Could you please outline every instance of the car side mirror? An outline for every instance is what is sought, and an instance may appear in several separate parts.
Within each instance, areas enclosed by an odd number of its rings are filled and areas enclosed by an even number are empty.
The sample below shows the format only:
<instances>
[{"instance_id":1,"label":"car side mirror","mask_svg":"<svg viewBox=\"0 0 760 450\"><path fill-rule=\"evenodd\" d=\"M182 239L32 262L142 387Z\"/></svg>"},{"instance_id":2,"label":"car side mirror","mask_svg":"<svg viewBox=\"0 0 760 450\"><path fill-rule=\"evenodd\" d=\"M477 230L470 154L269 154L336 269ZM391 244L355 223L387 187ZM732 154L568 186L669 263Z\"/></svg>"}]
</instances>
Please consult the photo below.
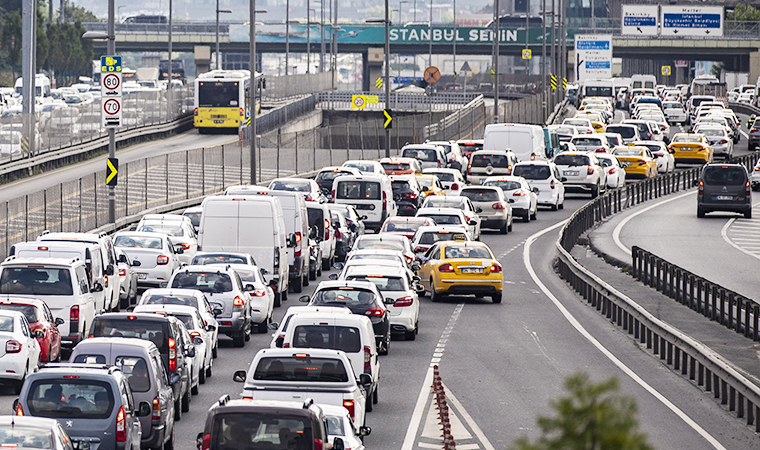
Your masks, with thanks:
<instances>
[{"instance_id":1,"label":"car side mirror","mask_svg":"<svg viewBox=\"0 0 760 450\"><path fill-rule=\"evenodd\" d=\"M304 295L304 296L299 297L299 302L306 303L308 303L310 301L310 297L308 295Z\"/></svg>"},{"instance_id":2,"label":"car side mirror","mask_svg":"<svg viewBox=\"0 0 760 450\"><path fill-rule=\"evenodd\" d=\"M411 268L416 271L419 270L420 270L421 266L418 262L416 262L412 264Z\"/></svg>"},{"instance_id":3,"label":"car side mirror","mask_svg":"<svg viewBox=\"0 0 760 450\"><path fill-rule=\"evenodd\" d=\"M470 220L469 222L468 220L468 225L474 226L478 224L477 223L475 220Z\"/></svg>"},{"instance_id":4,"label":"car side mirror","mask_svg":"<svg viewBox=\"0 0 760 450\"><path fill-rule=\"evenodd\" d=\"M127 263L128 261L126 255L122 254L120 254L117 259L118 262L121 263Z\"/></svg>"},{"instance_id":5,"label":"car side mirror","mask_svg":"<svg viewBox=\"0 0 760 450\"><path fill-rule=\"evenodd\" d=\"M508 199L508 203L515 203L515 200L513 199Z\"/></svg>"},{"instance_id":6,"label":"car side mirror","mask_svg":"<svg viewBox=\"0 0 760 450\"><path fill-rule=\"evenodd\" d=\"M115 275L114 274L114 267L112 264L108 264L106 267L106 269L105 274L109 276Z\"/></svg>"},{"instance_id":7,"label":"car side mirror","mask_svg":"<svg viewBox=\"0 0 760 450\"><path fill-rule=\"evenodd\" d=\"M130 312L134 311L136 305L132 305L126 308L127 313L128 312Z\"/></svg>"},{"instance_id":8,"label":"car side mirror","mask_svg":"<svg viewBox=\"0 0 760 450\"><path fill-rule=\"evenodd\" d=\"M152 414L152 409L151 405L147 402L144 401L139 403L138 417L144 417Z\"/></svg>"},{"instance_id":9,"label":"car side mirror","mask_svg":"<svg viewBox=\"0 0 760 450\"><path fill-rule=\"evenodd\" d=\"M193 344L197 346L200 345L202 345L204 341L203 340L201 337L197 336L193 338Z\"/></svg>"},{"instance_id":10,"label":"car side mirror","mask_svg":"<svg viewBox=\"0 0 760 450\"><path fill-rule=\"evenodd\" d=\"M214 325L208 325L206 328L207 331L211 331L212 332L217 330L217 327Z\"/></svg>"},{"instance_id":11,"label":"car side mirror","mask_svg":"<svg viewBox=\"0 0 760 450\"><path fill-rule=\"evenodd\" d=\"M415 275L412 277L412 281L416 283L420 282L421 280L421 278L419 276Z\"/></svg>"},{"instance_id":12,"label":"car side mirror","mask_svg":"<svg viewBox=\"0 0 760 450\"><path fill-rule=\"evenodd\" d=\"M429 187L427 186L422 186L422 190L423 192L427 192L429 191Z\"/></svg>"},{"instance_id":13,"label":"car side mirror","mask_svg":"<svg viewBox=\"0 0 760 450\"><path fill-rule=\"evenodd\" d=\"M212 311L212 312L215 318L223 313L223 310L219 308L214 308Z\"/></svg>"},{"instance_id":14,"label":"car side mirror","mask_svg":"<svg viewBox=\"0 0 760 450\"><path fill-rule=\"evenodd\" d=\"M240 370L233 373L233 381L238 382L245 382L246 376L246 371L244 370Z\"/></svg>"},{"instance_id":15,"label":"car side mirror","mask_svg":"<svg viewBox=\"0 0 760 450\"><path fill-rule=\"evenodd\" d=\"M372 384L372 379L370 375L365 373L361 373L359 377L359 383L364 386L368 386Z\"/></svg>"},{"instance_id":16,"label":"car side mirror","mask_svg":"<svg viewBox=\"0 0 760 450\"><path fill-rule=\"evenodd\" d=\"M370 435L372 431L371 427L367 426L362 426L360 427L359 428L359 435L362 436L366 436Z\"/></svg>"},{"instance_id":17,"label":"car side mirror","mask_svg":"<svg viewBox=\"0 0 760 450\"><path fill-rule=\"evenodd\" d=\"M328 278L331 280L338 280L338 275L333 273L334 274L330 274Z\"/></svg>"},{"instance_id":18,"label":"car side mirror","mask_svg":"<svg viewBox=\"0 0 760 450\"><path fill-rule=\"evenodd\" d=\"M15 415L16 411L17 413L19 403L19 399L18 398L13 401L12 409Z\"/></svg>"},{"instance_id":19,"label":"car side mirror","mask_svg":"<svg viewBox=\"0 0 760 450\"><path fill-rule=\"evenodd\" d=\"M252 284L246 284L244 288L244 289L246 292L255 291L255 286Z\"/></svg>"},{"instance_id":20,"label":"car side mirror","mask_svg":"<svg viewBox=\"0 0 760 450\"><path fill-rule=\"evenodd\" d=\"M262 275L267 275L269 274L268 270L267 270L263 268L261 268L260 271Z\"/></svg>"},{"instance_id":21,"label":"car side mirror","mask_svg":"<svg viewBox=\"0 0 760 450\"><path fill-rule=\"evenodd\" d=\"M274 331L276 331L279 327L279 323L277 322L270 322L268 326L267 326L269 330Z\"/></svg>"},{"instance_id":22,"label":"car side mirror","mask_svg":"<svg viewBox=\"0 0 760 450\"><path fill-rule=\"evenodd\" d=\"M72 441L73 447L77 450L90 450L91 448L91 443L87 441Z\"/></svg>"},{"instance_id":23,"label":"car side mirror","mask_svg":"<svg viewBox=\"0 0 760 450\"><path fill-rule=\"evenodd\" d=\"M97 282L93 284L92 292L99 292L103 291L103 286L99 283Z\"/></svg>"},{"instance_id":24,"label":"car side mirror","mask_svg":"<svg viewBox=\"0 0 760 450\"><path fill-rule=\"evenodd\" d=\"M332 448L334 450L343 450L345 449L343 440L339 437L335 437L333 441Z\"/></svg>"},{"instance_id":25,"label":"car side mirror","mask_svg":"<svg viewBox=\"0 0 760 450\"><path fill-rule=\"evenodd\" d=\"M178 374L175 373L170 376L170 382L169 380L170 385L174 385L181 381L181 376Z\"/></svg>"},{"instance_id":26,"label":"car side mirror","mask_svg":"<svg viewBox=\"0 0 760 450\"><path fill-rule=\"evenodd\" d=\"M421 284L415 284L414 287L415 291L419 294L424 293L425 289Z\"/></svg>"},{"instance_id":27,"label":"car side mirror","mask_svg":"<svg viewBox=\"0 0 760 450\"><path fill-rule=\"evenodd\" d=\"M37 330L32 333L34 338L39 339L41 339L45 337L45 332L42 330Z\"/></svg>"},{"instance_id":28,"label":"car side mirror","mask_svg":"<svg viewBox=\"0 0 760 450\"><path fill-rule=\"evenodd\" d=\"M194 345L190 344L185 347L185 355L189 357L195 357L196 354Z\"/></svg>"},{"instance_id":29,"label":"car side mirror","mask_svg":"<svg viewBox=\"0 0 760 450\"><path fill-rule=\"evenodd\" d=\"M131 266L134 267L139 267L141 266L141 262L136 260L134 261L132 261Z\"/></svg>"},{"instance_id":30,"label":"car side mirror","mask_svg":"<svg viewBox=\"0 0 760 450\"><path fill-rule=\"evenodd\" d=\"M567 181L567 178L565 177L563 177L559 180L564 183L565 182Z\"/></svg>"},{"instance_id":31,"label":"car side mirror","mask_svg":"<svg viewBox=\"0 0 760 450\"><path fill-rule=\"evenodd\" d=\"M286 243L289 248L295 247L296 243L296 238L294 233L292 233L287 236L287 240Z\"/></svg>"},{"instance_id":32,"label":"car side mirror","mask_svg":"<svg viewBox=\"0 0 760 450\"><path fill-rule=\"evenodd\" d=\"M384 300L384 304L388 305L392 305L395 304L396 300L392 298L385 298Z\"/></svg>"},{"instance_id":33,"label":"car side mirror","mask_svg":"<svg viewBox=\"0 0 760 450\"><path fill-rule=\"evenodd\" d=\"M63 319L59 317L60 318L55 318L55 324L56 326L61 325L66 322Z\"/></svg>"},{"instance_id":34,"label":"car side mirror","mask_svg":"<svg viewBox=\"0 0 760 450\"><path fill-rule=\"evenodd\" d=\"M333 264L333 268L335 268L337 270L342 270L344 266L344 263L338 262L337 262Z\"/></svg>"}]
</instances>

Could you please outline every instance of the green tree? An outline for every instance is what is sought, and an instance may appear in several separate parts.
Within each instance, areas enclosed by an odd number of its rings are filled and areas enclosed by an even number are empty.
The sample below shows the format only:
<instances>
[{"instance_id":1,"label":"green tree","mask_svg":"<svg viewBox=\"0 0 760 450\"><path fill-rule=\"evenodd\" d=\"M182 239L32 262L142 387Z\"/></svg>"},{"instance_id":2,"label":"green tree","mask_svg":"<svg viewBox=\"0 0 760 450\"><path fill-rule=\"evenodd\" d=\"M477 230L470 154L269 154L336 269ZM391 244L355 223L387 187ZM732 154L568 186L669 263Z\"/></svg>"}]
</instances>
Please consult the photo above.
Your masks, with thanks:
<instances>
[{"instance_id":1,"label":"green tree","mask_svg":"<svg viewBox=\"0 0 760 450\"><path fill-rule=\"evenodd\" d=\"M742 4L737 4L733 11L728 11L726 15L726 20L745 21L754 21L752 22L760 21L760 10L757 9L750 5Z\"/></svg>"},{"instance_id":2,"label":"green tree","mask_svg":"<svg viewBox=\"0 0 760 450\"><path fill-rule=\"evenodd\" d=\"M55 73L59 85L74 83L79 75L91 75L91 63L93 56L93 45L91 41L80 38L86 30L79 21L72 23L51 23L48 27L47 32L50 48L47 60L47 68Z\"/></svg>"},{"instance_id":3,"label":"green tree","mask_svg":"<svg viewBox=\"0 0 760 450\"><path fill-rule=\"evenodd\" d=\"M14 79L20 70L22 43L22 23L20 11L13 11L5 14L2 24L2 31L0 34L0 44L4 50L8 52L8 60Z\"/></svg>"},{"instance_id":4,"label":"green tree","mask_svg":"<svg viewBox=\"0 0 760 450\"><path fill-rule=\"evenodd\" d=\"M36 24L36 66L38 73L43 67L48 55L49 47L49 43L44 25L44 20L38 8Z\"/></svg>"},{"instance_id":5,"label":"green tree","mask_svg":"<svg viewBox=\"0 0 760 450\"><path fill-rule=\"evenodd\" d=\"M83 7L72 5L67 3L64 8L65 14L64 16L67 21L74 22L99 22L98 18L90 11Z\"/></svg>"},{"instance_id":6,"label":"green tree","mask_svg":"<svg viewBox=\"0 0 760 450\"><path fill-rule=\"evenodd\" d=\"M614 377L597 384L591 382L588 375L584 373L577 373L565 379L565 388L568 392L567 396L551 402L551 406L556 413L554 417L539 416L537 423L541 431L541 435L533 444L525 437L518 438L513 445L513 450L652 450L645 434L638 431L637 408L634 398L618 395L619 381Z\"/></svg>"}]
</instances>

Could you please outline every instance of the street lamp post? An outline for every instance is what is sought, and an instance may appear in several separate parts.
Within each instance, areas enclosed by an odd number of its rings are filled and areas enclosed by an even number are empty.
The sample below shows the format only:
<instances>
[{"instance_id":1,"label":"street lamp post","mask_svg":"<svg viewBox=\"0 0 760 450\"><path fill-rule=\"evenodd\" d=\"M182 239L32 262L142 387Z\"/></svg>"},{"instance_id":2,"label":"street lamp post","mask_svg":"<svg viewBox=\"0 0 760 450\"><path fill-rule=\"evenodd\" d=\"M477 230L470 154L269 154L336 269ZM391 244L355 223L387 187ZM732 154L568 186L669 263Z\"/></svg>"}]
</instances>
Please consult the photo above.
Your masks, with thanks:
<instances>
[{"instance_id":1,"label":"street lamp post","mask_svg":"<svg viewBox=\"0 0 760 450\"><path fill-rule=\"evenodd\" d=\"M119 22L121 22L122 19L121 18L120 12L121 8L128 6L130 5L122 4L124 5L119 5L117 8L117 14ZM50 18L49 20L52 19L52 14ZM51 4L52 6L52 1Z\"/></svg>"},{"instance_id":2,"label":"street lamp post","mask_svg":"<svg viewBox=\"0 0 760 450\"><path fill-rule=\"evenodd\" d=\"M546 80L546 0L542 0L542 22L543 26L542 43L541 72L542 107L543 116L544 120L547 116L547 103Z\"/></svg>"},{"instance_id":3,"label":"street lamp post","mask_svg":"<svg viewBox=\"0 0 760 450\"><path fill-rule=\"evenodd\" d=\"M526 20L526 24L525 45L525 49L529 49L529 26L530 8L530 4L528 4L527 12L525 16ZM530 69L529 65L530 59L525 58L525 62L526 61L525 65L526 75L529 75Z\"/></svg>"},{"instance_id":4,"label":"street lamp post","mask_svg":"<svg viewBox=\"0 0 760 450\"><path fill-rule=\"evenodd\" d=\"M310 0L307 0L307 32L306 36L307 36L306 42L307 50L307 61L306 74L310 73L310 68L311 48L310 33L311 23L310 14L311 10L310 5Z\"/></svg>"},{"instance_id":5,"label":"street lamp post","mask_svg":"<svg viewBox=\"0 0 760 450\"><path fill-rule=\"evenodd\" d=\"M250 149L250 184L256 184L256 102L256 93L258 85L258 81L256 78L256 44L255 25L257 13L267 13L267 10L256 10L256 0L251 0L249 11L249 50L250 54L249 61L249 67L252 77L251 84L249 90L249 111L251 122L249 139Z\"/></svg>"},{"instance_id":6,"label":"street lamp post","mask_svg":"<svg viewBox=\"0 0 760 450\"><path fill-rule=\"evenodd\" d=\"M285 75L288 76L289 66L289 27L290 23L289 18L289 0L286 0L286 17L285 21L286 33L285 61Z\"/></svg>"},{"instance_id":7,"label":"street lamp post","mask_svg":"<svg viewBox=\"0 0 760 450\"><path fill-rule=\"evenodd\" d=\"M500 49L499 32L500 11L499 0L494 0L493 38L493 57L494 59L492 64L494 72L494 123L499 123L499 68L498 66Z\"/></svg>"},{"instance_id":8,"label":"street lamp post","mask_svg":"<svg viewBox=\"0 0 760 450\"><path fill-rule=\"evenodd\" d=\"M320 72L324 72L324 60L326 51L325 40L325 31L324 27L325 21L325 11L324 2L329 0L325 0L320 2L320 10L321 14L320 23Z\"/></svg>"},{"instance_id":9,"label":"street lamp post","mask_svg":"<svg viewBox=\"0 0 760 450\"><path fill-rule=\"evenodd\" d=\"M385 61L384 74L384 91L385 96L384 107L387 111L389 109L390 101L390 77L389 73L390 53L390 38L389 33L390 19L389 0L385 0L384 6L385 8L385 16L384 20L380 19L374 19L367 20L367 23L375 23L384 22L385 40L385 53L384 57ZM385 157L390 157L390 129L385 127Z\"/></svg>"},{"instance_id":10,"label":"street lamp post","mask_svg":"<svg viewBox=\"0 0 760 450\"><path fill-rule=\"evenodd\" d=\"M432 67L432 50L433 36L432 38L433 30L432 26L433 14L433 0L430 0L429 23L429 52L428 67Z\"/></svg>"},{"instance_id":11,"label":"street lamp post","mask_svg":"<svg viewBox=\"0 0 760 450\"><path fill-rule=\"evenodd\" d=\"M456 52L457 32L457 25L456 18L457 14L456 5L456 0L453 0L453 12L454 16L453 37L453 71L455 86L457 82L456 78L457 78Z\"/></svg>"},{"instance_id":12,"label":"street lamp post","mask_svg":"<svg viewBox=\"0 0 760 450\"><path fill-rule=\"evenodd\" d=\"M219 13L230 13L234 12L230 9L219 9L219 0L216 0L216 47L215 49L216 69L221 69L220 58L220 54L219 33Z\"/></svg>"}]
</instances>

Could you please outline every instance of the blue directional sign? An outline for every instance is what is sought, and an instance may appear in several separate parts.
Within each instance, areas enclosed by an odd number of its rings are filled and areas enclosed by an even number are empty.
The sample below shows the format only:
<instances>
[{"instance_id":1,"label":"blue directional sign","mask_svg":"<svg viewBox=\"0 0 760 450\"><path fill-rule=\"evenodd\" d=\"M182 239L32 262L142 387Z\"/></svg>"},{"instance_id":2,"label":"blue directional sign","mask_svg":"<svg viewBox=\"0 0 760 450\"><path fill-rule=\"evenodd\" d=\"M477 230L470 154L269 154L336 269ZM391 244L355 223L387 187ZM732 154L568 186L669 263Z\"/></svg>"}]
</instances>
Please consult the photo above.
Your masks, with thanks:
<instances>
[{"instance_id":1,"label":"blue directional sign","mask_svg":"<svg viewBox=\"0 0 760 450\"><path fill-rule=\"evenodd\" d=\"M674 6L661 6L661 24L663 36L723 36L723 7L696 7Z\"/></svg>"}]
</instances>

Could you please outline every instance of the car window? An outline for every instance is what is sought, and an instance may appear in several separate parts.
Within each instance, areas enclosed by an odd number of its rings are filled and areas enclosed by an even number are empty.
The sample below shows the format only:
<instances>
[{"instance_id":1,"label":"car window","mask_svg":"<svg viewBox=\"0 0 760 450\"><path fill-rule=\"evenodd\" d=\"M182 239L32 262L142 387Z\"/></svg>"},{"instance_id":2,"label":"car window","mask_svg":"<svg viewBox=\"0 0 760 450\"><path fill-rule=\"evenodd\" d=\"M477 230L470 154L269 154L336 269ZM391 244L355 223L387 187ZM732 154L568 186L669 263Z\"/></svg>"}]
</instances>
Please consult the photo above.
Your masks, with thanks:
<instances>
[{"instance_id":1,"label":"car window","mask_svg":"<svg viewBox=\"0 0 760 450\"><path fill-rule=\"evenodd\" d=\"M465 259L469 258L482 259L491 259L491 253L484 247L472 247L456 246L454 247L446 247L444 251L444 259Z\"/></svg>"},{"instance_id":2,"label":"car window","mask_svg":"<svg viewBox=\"0 0 760 450\"><path fill-rule=\"evenodd\" d=\"M366 239L361 239L356 245L356 249L382 249L398 251L404 251L405 247L403 243L399 241L394 240Z\"/></svg>"},{"instance_id":3,"label":"car window","mask_svg":"<svg viewBox=\"0 0 760 450\"><path fill-rule=\"evenodd\" d=\"M746 180L746 176L744 170L739 167L723 167L712 166L705 168L703 178L705 185L718 185L739 186L745 184Z\"/></svg>"},{"instance_id":4,"label":"car window","mask_svg":"<svg viewBox=\"0 0 760 450\"><path fill-rule=\"evenodd\" d=\"M414 158L420 161L427 162L438 162L438 152L434 149L404 149L402 156Z\"/></svg>"},{"instance_id":5,"label":"car window","mask_svg":"<svg viewBox=\"0 0 760 450\"><path fill-rule=\"evenodd\" d=\"M233 290L232 279L227 273L205 272L177 272L173 279L171 287L176 288L196 289L205 292L214 294L219 293L231 292Z\"/></svg>"},{"instance_id":6,"label":"car window","mask_svg":"<svg viewBox=\"0 0 760 450\"><path fill-rule=\"evenodd\" d=\"M0 303L0 310L6 310L19 311L23 313L26 318L30 323L35 323L40 321L43 316L40 310L36 307L32 305L12 304L4 303Z\"/></svg>"},{"instance_id":7,"label":"car window","mask_svg":"<svg viewBox=\"0 0 760 450\"><path fill-rule=\"evenodd\" d=\"M103 381L80 378L78 379L68 379L64 381L56 379L39 379L33 382L28 392L27 403L30 411L30 415L51 418L74 419L78 418L99 419L109 418L115 402L113 392L110 384Z\"/></svg>"},{"instance_id":8,"label":"car window","mask_svg":"<svg viewBox=\"0 0 760 450\"><path fill-rule=\"evenodd\" d=\"M183 236L183 228L179 225L173 225L151 222L145 222L136 230L142 232L147 232L164 233L170 236Z\"/></svg>"},{"instance_id":9,"label":"car window","mask_svg":"<svg viewBox=\"0 0 760 450\"><path fill-rule=\"evenodd\" d=\"M290 416L283 413L279 414L246 412L245 414L237 413L215 414L212 429L212 437L211 448L230 449L268 448L289 449L313 448L314 441L310 417L299 415Z\"/></svg>"},{"instance_id":10,"label":"car window","mask_svg":"<svg viewBox=\"0 0 760 450\"><path fill-rule=\"evenodd\" d=\"M497 191L493 189L465 189L461 191L460 195L468 198L474 202L490 202L499 201L500 199Z\"/></svg>"},{"instance_id":11,"label":"car window","mask_svg":"<svg viewBox=\"0 0 760 450\"><path fill-rule=\"evenodd\" d=\"M0 316L0 332L11 332L11 334L14 330L14 321L13 317L5 316Z\"/></svg>"},{"instance_id":12,"label":"car window","mask_svg":"<svg viewBox=\"0 0 760 450\"><path fill-rule=\"evenodd\" d=\"M302 325L296 327L293 332L293 342L292 347L301 348L312 348L335 349L350 353L362 352L361 337L359 329L355 327L315 325Z\"/></svg>"},{"instance_id":13,"label":"car window","mask_svg":"<svg viewBox=\"0 0 760 450\"><path fill-rule=\"evenodd\" d=\"M114 242L114 246L122 248L136 248L159 249L163 249L162 241L160 237L147 237L125 236L117 236Z\"/></svg>"},{"instance_id":14,"label":"car window","mask_svg":"<svg viewBox=\"0 0 760 450\"><path fill-rule=\"evenodd\" d=\"M508 158L504 155L498 154L478 154L472 156L471 161L471 167L485 167L489 166L495 167L504 168L508 167L510 163Z\"/></svg>"},{"instance_id":15,"label":"car window","mask_svg":"<svg viewBox=\"0 0 760 450\"><path fill-rule=\"evenodd\" d=\"M519 189L523 186L521 184L519 181L501 180L490 180L486 182L483 185L500 187L504 191L509 191Z\"/></svg>"},{"instance_id":16,"label":"car window","mask_svg":"<svg viewBox=\"0 0 760 450\"><path fill-rule=\"evenodd\" d=\"M422 234L419 239L418 243L424 245L431 245L437 242L446 241L453 241L466 240L466 236L462 233L454 233L447 231L430 231Z\"/></svg>"},{"instance_id":17,"label":"car window","mask_svg":"<svg viewBox=\"0 0 760 450\"><path fill-rule=\"evenodd\" d=\"M363 307L370 307L377 304L377 300L374 292L363 289L357 289L349 287L338 287L323 289L314 294L311 300L311 304L315 306L326 305L338 305L352 307L360 306Z\"/></svg>"},{"instance_id":18,"label":"car window","mask_svg":"<svg viewBox=\"0 0 760 450\"><path fill-rule=\"evenodd\" d=\"M221 254L208 254L206 255L198 255L194 257L192 261L192 265L222 264L249 264L246 258L242 256Z\"/></svg>"},{"instance_id":19,"label":"car window","mask_svg":"<svg viewBox=\"0 0 760 450\"><path fill-rule=\"evenodd\" d=\"M303 357L292 356L282 357L264 357L259 360L253 376L254 380L271 381L329 382L348 382L348 375L345 367L341 359L323 358L311 358L305 352Z\"/></svg>"},{"instance_id":20,"label":"car window","mask_svg":"<svg viewBox=\"0 0 760 450\"><path fill-rule=\"evenodd\" d=\"M174 294L170 295L155 294L147 297L143 297L140 301L140 304L152 305L159 304L164 304L188 306L197 307L197 300L195 296L191 295Z\"/></svg>"},{"instance_id":21,"label":"car window","mask_svg":"<svg viewBox=\"0 0 760 450\"><path fill-rule=\"evenodd\" d=\"M152 320L136 318L132 319L118 317L120 318L97 317L93 323L91 334L95 337L119 337L136 338L153 342L162 354L168 354L168 338L171 337L166 335L168 328L165 320Z\"/></svg>"},{"instance_id":22,"label":"car window","mask_svg":"<svg viewBox=\"0 0 760 450\"><path fill-rule=\"evenodd\" d=\"M438 225L460 225L463 223L460 215L448 214L423 213L417 217L428 217L432 219ZM486 199L482 201L487 201Z\"/></svg>"},{"instance_id":23,"label":"car window","mask_svg":"<svg viewBox=\"0 0 760 450\"><path fill-rule=\"evenodd\" d=\"M550 177L550 170L549 166L545 165L516 165L513 170L513 176L520 176L526 179L535 180L542 180L546 179Z\"/></svg>"},{"instance_id":24,"label":"car window","mask_svg":"<svg viewBox=\"0 0 760 450\"><path fill-rule=\"evenodd\" d=\"M143 358L136 356L117 356L113 364L120 369L127 379L131 388L135 392L147 392L151 386L149 373L147 363Z\"/></svg>"},{"instance_id":25,"label":"car window","mask_svg":"<svg viewBox=\"0 0 760 450\"><path fill-rule=\"evenodd\" d=\"M584 155L566 154L561 154L556 156L554 162L556 165L569 166L581 166L589 164L589 160L588 156Z\"/></svg>"},{"instance_id":26,"label":"car window","mask_svg":"<svg viewBox=\"0 0 760 450\"><path fill-rule=\"evenodd\" d=\"M104 355L94 354L82 354L84 353L76 355L74 359L74 363L98 364L106 364L106 360Z\"/></svg>"},{"instance_id":27,"label":"car window","mask_svg":"<svg viewBox=\"0 0 760 450\"><path fill-rule=\"evenodd\" d=\"M404 291L408 290L403 278L399 277L387 277L375 276L358 275L346 277L351 280L371 282L376 285L381 292L390 291Z\"/></svg>"},{"instance_id":28,"label":"car window","mask_svg":"<svg viewBox=\"0 0 760 450\"><path fill-rule=\"evenodd\" d=\"M380 200L381 184L376 182L352 181L338 181L336 189L336 198L340 199L373 200Z\"/></svg>"},{"instance_id":29,"label":"car window","mask_svg":"<svg viewBox=\"0 0 760 450\"><path fill-rule=\"evenodd\" d=\"M54 448L51 441L52 434L49 430L40 426L27 426L15 424L11 427L7 426L0 430L0 446L4 448L23 448L46 449Z\"/></svg>"},{"instance_id":30,"label":"car window","mask_svg":"<svg viewBox=\"0 0 760 450\"><path fill-rule=\"evenodd\" d=\"M346 435L344 431L343 422L343 418L339 416L326 416L327 425L328 429L328 434L336 436L344 436Z\"/></svg>"},{"instance_id":31,"label":"car window","mask_svg":"<svg viewBox=\"0 0 760 450\"><path fill-rule=\"evenodd\" d=\"M23 294L46 295L73 295L73 289L70 274L68 268L42 268L20 267L7 267L2 272L0 279L0 293L5 294Z\"/></svg>"}]
</instances>

